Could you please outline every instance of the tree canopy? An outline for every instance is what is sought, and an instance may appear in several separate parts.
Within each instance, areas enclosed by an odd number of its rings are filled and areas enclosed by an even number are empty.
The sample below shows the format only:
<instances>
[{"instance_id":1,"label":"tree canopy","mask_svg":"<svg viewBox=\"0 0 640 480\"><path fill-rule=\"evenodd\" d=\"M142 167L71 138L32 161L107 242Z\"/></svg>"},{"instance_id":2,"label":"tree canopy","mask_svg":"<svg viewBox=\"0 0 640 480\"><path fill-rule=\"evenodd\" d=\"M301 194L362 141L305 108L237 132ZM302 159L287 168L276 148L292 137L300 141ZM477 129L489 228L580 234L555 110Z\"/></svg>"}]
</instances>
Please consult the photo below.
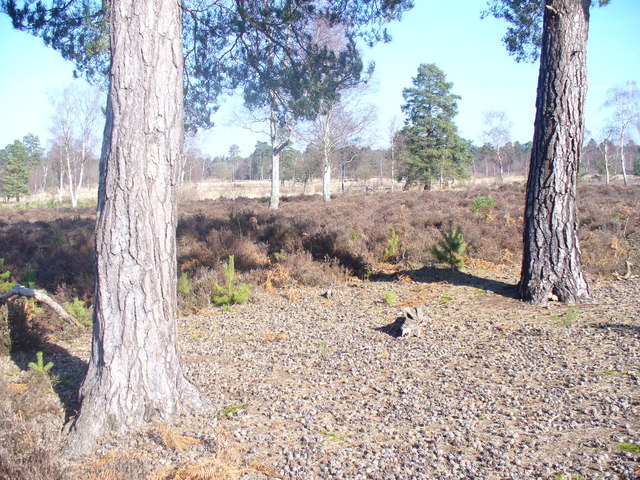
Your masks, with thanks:
<instances>
[{"instance_id":1,"label":"tree canopy","mask_svg":"<svg viewBox=\"0 0 640 480\"><path fill-rule=\"evenodd\" d=\"M383 24L397 19L412 6L412 0L344 0L337 2L326 2L315 0L275 0L267 2L260 0L182 0L183 43L185 64L183 77L185 100L185 123L190 128L211 127L211 115L217 108L219 94L242 88L248 107L268 106L273 100L271 92L286 92L287 109L297 115L312 116L324 98L335 96L339 84L358 80L363 66L356 46L356 39L361 38L369 44L390 39ZM98 0L54 0L34 2L27 0L2 0L1 7L12 19L14 27L34 34L75 64L77 76L83 75L92 83L105 85L110 61L109 28L109 3Z\"/></svg>"},{"instance_id":2,"label":"tree canopy","mask_svg":"<svg viewBox=\"0 0 640 480\"><path fill-rule=\"evenodd\" d=\"M482 13L483 18L490 15L508 22L509 26L503 38L503 42L508 52L513 55L518 62L525 61L532 62L538 60L542 43L543 23L543 13L546 8L554 8L550 6L545 8L546 0L488 0L487 10ZM597 4L601 6L608 4L611 0L580 0L589 2L593 5Z\"/></svg>"}]
</instances>

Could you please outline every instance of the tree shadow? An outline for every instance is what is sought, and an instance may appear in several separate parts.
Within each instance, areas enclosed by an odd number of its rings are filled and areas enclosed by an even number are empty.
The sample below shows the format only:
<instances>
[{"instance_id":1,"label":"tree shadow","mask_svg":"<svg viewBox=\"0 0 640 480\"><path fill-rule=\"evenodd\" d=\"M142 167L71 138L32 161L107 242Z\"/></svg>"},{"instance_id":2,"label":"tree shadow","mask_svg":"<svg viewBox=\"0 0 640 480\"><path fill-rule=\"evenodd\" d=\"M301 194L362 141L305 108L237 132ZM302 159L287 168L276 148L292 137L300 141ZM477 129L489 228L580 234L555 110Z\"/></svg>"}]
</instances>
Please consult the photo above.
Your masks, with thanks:
<instances>
[{"instance_id":1,"label":"tree shadow","mask_svg":"<svg viewBox=\"0 0 640 480\"><path fill-rule=\"evenodd\" d=\"M595 323L588 325L591 327L596 329L605 330L610 330L618 335L625 336L640 337L640 326L636 325L632 325L619 323Z\"/></svg>"},{"instance_id":2,"label":"tree shadow","mask_svg":"<svg viewBox=\"0 0 640 480\"><path fill-rule=\"evenodd\" d=\"M399 276L405 275L420 283L433 283L446 282L455 286L468 286L489 291L507 298L518 299L517 285L478 276L462 271L446 268L440 268L433 266L426 266L419 269L412 269L391 273L375 273L369 277L369 281L386 282L391 282L397 280Z\"/></svg>"},{"instance_id":3,"label":"tree shadow","mask_svg":"<svg viewBox=\"0 0 640 480\"><path fill-rule=\"evenodd\" d=\"M73 355L67 350L51 341L50 332L40 324L29 318L15 301L6 302L9 306L9 319L8 324L11 343L10 358L21 370L28 371L30 362L36 362L36 352L43 351L43 363L53 362L53 366L49 372L52 376L52 389L59 398L65 412L65 423L77 414L79 407L79 389L87 371L87 362ZM70 326L69 329L76 328Z\"/></svg>"}]
</instances>

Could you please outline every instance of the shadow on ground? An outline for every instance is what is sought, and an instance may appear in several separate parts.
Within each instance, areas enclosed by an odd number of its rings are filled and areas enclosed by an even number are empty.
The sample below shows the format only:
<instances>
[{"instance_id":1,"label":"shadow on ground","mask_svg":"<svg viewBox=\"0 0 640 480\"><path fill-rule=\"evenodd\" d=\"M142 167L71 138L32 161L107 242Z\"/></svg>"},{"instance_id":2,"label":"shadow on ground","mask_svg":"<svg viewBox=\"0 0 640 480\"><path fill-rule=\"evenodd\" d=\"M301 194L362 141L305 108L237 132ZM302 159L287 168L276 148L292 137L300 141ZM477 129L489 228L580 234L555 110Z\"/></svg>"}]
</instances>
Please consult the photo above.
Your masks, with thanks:
<instances>
[{"instance_id":1,"label":"shadow on ground","mask_svg":"<svg viewBox=\"0 0 640 480\"><path fill-rule=\"evenodd\" d=\"M370 281L389 282L397 280L399 276L405 275L420 283L433 283L446 282L455 286L466 286L483 289L508 298L517 298L517 285L478 276L462 271L451 269L445 269L432 266L426 266L419 269L414 269L404 270L390 274L384 273L377 273L370 276Z\"/></svg>"},{"instance_id":2,"label":"shadow on ground","mask_svg":"<svg viewBox=\"0 0 640 480\"><path fill-rule=\"evenodd\" d=\"M64 348L56 344L43 326L37 324L24 315L24 311L12 301L8 303L10 307L10 319L8 323L11 342L10 358L23 371L29 370L29 362L36 362L36 355L39 351L43 352L43 363L54 362L50 374L55 378L52 382L52 389L58 396L65 411L65 422L77 414L79 407L79 389L87 370L86 362L73 355Z\"/></svg>"},{"instance_id":3,"label":"shadow on ground","mask_svg":"<svg viewBox=\"0 0 640 480\"><path fill-rule=\"evenodd\" d=\"M384 333L394 338L399 338L402 334L402 326L406 320L406 317L402 316L399 316L390 324L375 328L373 330Z\"/></svg>"}]
</instances>

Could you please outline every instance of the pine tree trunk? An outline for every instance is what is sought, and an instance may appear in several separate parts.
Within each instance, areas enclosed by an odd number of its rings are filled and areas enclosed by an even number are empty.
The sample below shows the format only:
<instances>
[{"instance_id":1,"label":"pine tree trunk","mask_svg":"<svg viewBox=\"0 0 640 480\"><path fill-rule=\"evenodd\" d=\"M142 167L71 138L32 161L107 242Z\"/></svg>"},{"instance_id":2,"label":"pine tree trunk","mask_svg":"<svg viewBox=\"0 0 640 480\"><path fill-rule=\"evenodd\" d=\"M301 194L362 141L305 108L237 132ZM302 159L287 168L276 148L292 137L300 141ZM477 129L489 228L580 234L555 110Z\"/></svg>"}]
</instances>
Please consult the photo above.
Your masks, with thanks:
<instances>
[{"instance_id":1,"label":"pine tree trunk","mask_svg":"<svg viewBox=\"0 0 640 480\"><path fill-rule=\"evenodd\" d=\"M554 294L560 301L571 303L590 298L590 290L582 270L578 234L576 199L576 185L584 133L584 102L587 88L586 53L590 0L546 0L537 97L535 128L525 205L523 261L519 291L522 298L537 304L546 303Z\"/></svg>"},{"instance_id":2,"label":"pine tree trunk","mask_svg":"<svg viewBox=\"0 0 640 480\"><path fill-rule=\"evenodd\" d=\"M98 436L108 431L125 431L153 418L167 419L182 411L201 408L203 400L198 390L184 376L177 348L176 291L176 248L177 194L183 142L181 12L179 2L157 2L153 0L111 0L111 21L112 58L107 118L101 159L96 232L96 281L92 351L87 374L80 392L81 410L69 439L68 452L86 452Z\"/></svg>"}]
</instances>

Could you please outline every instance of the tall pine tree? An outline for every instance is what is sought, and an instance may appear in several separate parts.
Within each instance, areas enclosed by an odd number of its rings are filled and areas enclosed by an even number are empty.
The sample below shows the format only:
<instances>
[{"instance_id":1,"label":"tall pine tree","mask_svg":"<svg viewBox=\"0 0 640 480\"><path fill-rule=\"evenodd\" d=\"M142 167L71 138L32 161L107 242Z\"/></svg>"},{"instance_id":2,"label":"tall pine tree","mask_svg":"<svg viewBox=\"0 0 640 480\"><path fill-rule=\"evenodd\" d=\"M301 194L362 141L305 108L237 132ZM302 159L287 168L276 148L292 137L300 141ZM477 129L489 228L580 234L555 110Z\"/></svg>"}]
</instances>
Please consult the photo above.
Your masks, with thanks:
<instances>
[{"instance_id":1,"label":"tall pine tree","mask_svg":"<svg viewBox=\"0 0 640 480\"><path fill-rule=\"evenodd\" d=\"M402 157L406 163L406 172L405 177L408 184L420 183L430 190L434 181L438 181L441 187L446 179L458 178L466 174L466 168L472 161L469 144L458 135L456 126L453 120L457 113L457 102L461 97L452 93L453 83L447 82L444 72L434 64L421 64L418 69L418 74L413 80L413 87L404 89L403 96L405 103L402 108L407 117L405 126L402 131L405 148Z\"/></svg>"},{"instance_id":2,"label":"tall pine tree","mask_svg":"<svg viewBox=\"0 0 640 480\"><path fill-rule=\"evenodd\" d=\"M519 60L540 59L533 141L526 193L523 236L524 246L519 292L522 298L541 305L552 299L572 303L591 298L591 292L582 268L578 232L576 189L584 136L584 105L587 88L587 67L586 58L590 8L594 4L605 5L610 0L490 0L488 12L499 18L504 18L511 24L504 39L507 49Z\"/></svg>"},{"instance_id":3,"label":"tall pine tree","mask_svg":"<svg viewBox=\"0 0 640 480\"><path fill-rule=\"evenodd\" d=\"M14 198L19 202L21 197L29 194L29 152L26 144L16 139L13 144L7 145L4 149L0 150L0 167L2 170L2 174L0 178L0 193L8 202L10 198Z\"/></svg>"},{"instance_id":4,"label":"tall pine tree","mask_svg":"<svg viewBox=\"0 0 640 480\"><path fill-rule=\"evenodd\" d=\"M207 402L185 376L177 349L176 292L177 287L176 255L177 193L183 150L183 97L185 89L184 64L191 93L203 92L195 97L197 117L206 119L211 102L226 74L236 86L242 79L233 74L237 67L228 63L262 61L256 57L235 56L233 50L251 30L264 30L274 21L269 3L262 0L194 1L187 5L171 1L139 0L54 0L43 2L5 0L1 6L13 17L14 25L44 37L45 41L85 71L109 64L109 100L101 160L96 229L96 280L92 350L87 373L80 391L81 406L69 447L71 452L87 452L99 436L111 430L127 431L150 419L168 419L182 411L201 408ZM281 2L296 8L283 12L283 17L321 13L331 25L343 25L355 35L379 35L379 25L393 18L411 4L409 0L348 0L337 2L302 0ZM239 29L231 12L251 5L255 12ZM201 18L218 28L182 30L183 20ZM201 46L208 41L217 56L208 56L209 49ZM104 53L109 62L101 62L100 53L93 56L94 50Z\"/></svg>"}]
</instances>

